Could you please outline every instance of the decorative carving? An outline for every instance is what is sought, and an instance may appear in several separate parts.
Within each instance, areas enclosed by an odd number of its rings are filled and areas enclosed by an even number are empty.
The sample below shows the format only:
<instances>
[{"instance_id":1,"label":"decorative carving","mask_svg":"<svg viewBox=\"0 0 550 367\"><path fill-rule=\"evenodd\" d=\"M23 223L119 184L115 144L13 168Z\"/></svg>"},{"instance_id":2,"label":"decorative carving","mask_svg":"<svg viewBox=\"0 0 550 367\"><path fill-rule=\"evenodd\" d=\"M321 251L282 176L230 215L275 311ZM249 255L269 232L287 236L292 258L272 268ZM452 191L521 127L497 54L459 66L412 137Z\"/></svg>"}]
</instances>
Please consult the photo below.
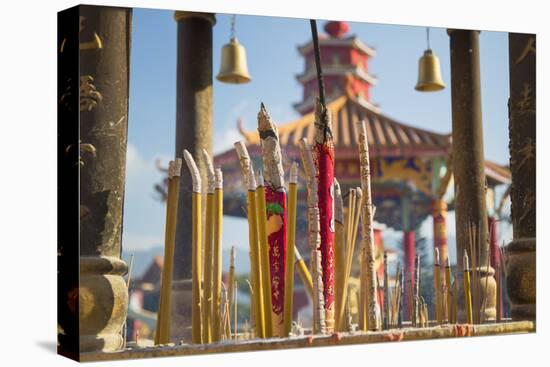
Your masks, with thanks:
<instances>
[{"instance_id":1,"label":"decorative carving","mask_svg":"<svg viewBox=\"0 0 550 367\"><path fill-rule=\"evenodd\" d=\"M533 96L533 92L531 87L527 83L523 83L523 88L520 94L520 99L517 103L519 110L522 111L534 110Z\"/></svg>"},{"instance_id":2,"label":"decorative carving","mask_svg":"<svg viewBox=\"0 0 550 367\"><path fill-rule=\"evenodd\" d=\"M97 106L98 103L102 101L103 98L101 94L93 83L94 79L91 75L80 76L80 111L90 111Z\"/></svg>"},{"instance_id":3,"label":"decorative carving","mask_svg":"<svg viewBox=\"0 0 550 367\"><path fill-rule=\"evenodd\" d=\"M534 45L535 41L535 37L530 37L525 47L518 58L516 59L515 64L519 64L524 61L524 60L528 55L528 54L532 52L534 56L535 52L536 54L536 49Z\"/></svg>"}]
</instances>

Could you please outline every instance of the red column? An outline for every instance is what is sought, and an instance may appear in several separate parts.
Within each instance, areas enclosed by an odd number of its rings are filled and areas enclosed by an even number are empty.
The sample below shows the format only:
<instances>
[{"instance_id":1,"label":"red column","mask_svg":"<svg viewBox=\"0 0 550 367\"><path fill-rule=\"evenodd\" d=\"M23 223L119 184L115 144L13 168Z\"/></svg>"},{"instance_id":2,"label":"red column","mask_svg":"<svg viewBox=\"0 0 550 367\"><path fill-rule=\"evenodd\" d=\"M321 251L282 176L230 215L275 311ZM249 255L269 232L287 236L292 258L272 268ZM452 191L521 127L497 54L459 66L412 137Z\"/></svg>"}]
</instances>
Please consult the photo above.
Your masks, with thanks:
<instances>
[{"instance_id":1,"label":"red column","mask_svg":"<svg viewBox=\"0 0 550 367\"><path fill-rule=\"evenodd\" d=\"M404 288L405 292L404 307L404 320L411 320L411 316L410 309L412 305L412 292L414 285L414 266L416 254L415 237L415 232L410 230L404 232L404 262L405 280Z\"/></svg>"},{"instance_id":2,"label":"red column","mask_svg":"<svg viewBox=\"0 0 550 367\"><path fill-rule=\"evenodd\" d=\"M488 224L490 240L490 248L491 256L490 258L491 266L495 271L495 277L500 275L501 270L501 256L500 249L498 244L497 227L497 222L495 217L489 216L488 219ZM500 304L500 318L503 319L503 296L501 291L500 294L497 294L497 300Z\"/></svg>"}]
</instances>

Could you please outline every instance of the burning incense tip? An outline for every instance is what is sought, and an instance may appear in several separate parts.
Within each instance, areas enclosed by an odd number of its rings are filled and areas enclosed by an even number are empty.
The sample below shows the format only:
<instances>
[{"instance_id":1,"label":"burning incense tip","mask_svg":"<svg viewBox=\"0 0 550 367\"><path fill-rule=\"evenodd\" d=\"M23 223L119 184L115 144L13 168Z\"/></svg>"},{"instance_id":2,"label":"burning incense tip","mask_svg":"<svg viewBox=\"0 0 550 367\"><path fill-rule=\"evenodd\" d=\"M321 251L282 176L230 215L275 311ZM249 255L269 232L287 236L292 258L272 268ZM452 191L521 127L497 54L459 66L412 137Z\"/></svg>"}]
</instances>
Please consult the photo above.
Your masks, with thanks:
<instances>
[{"instance_id":1,"label":"burning incense tip","mask_svg":"<svg viewBox=\"0 0 550 367\"><path fill-rule=\"evenodd\" d=\"M446 267L450 268L451 266L450 262L450 258L448 256L446 259Z\"/></svg>"},{"instance_id":2,"label":"burning incense tip","mask_svg":"<svg viewBox=\"0 0 550 367\"><path fill-rule=\"evenodd\" d=\"M335 221L340 223L344 223L344 218L343 201L341 193L341 188L339 183L335 177L334 181L335 203L335 212L334 217Z\"/></svg>"},{"instance_id":3,"label":"burning incense tip","mask_svg":"<svg viewBox=\"0 0 550 367\"><path fill-rule=\"evenodd\" d=\"M253 168L252 167L250 163L249 166L247 170L248 174L248 178L247 183L249 192L250 191L255 191L257 187L256 181L256 177L255 177Z\"/></svg>"},{"instance_id":4,"label":"burning incense tip","mask_svg":"<svg viewBox=\"0 0 550 367\"><path fill-rule=\"evenodd\" d=\"M174 177L174 161L170 160L168 164L168 178L170 179Z\"/></svg>"},{"instance_id":5,"label":"burning incense tip","mask_svg":"<svg viewBox=\"0 0 550 367\"><path fill-rule=\"evenodd\" d=\"M464 250L463 263L464 271L468 271L469 269L469 260L468 255L466 250Z\"/></svg>"},{"instance_id":6,"label":"burning incense tip","mask_svg":"<svg viewBox=\"0 0 550 367\"><path fill-rule=\"evenodd\" d=\"M291 166L290 172L289 183L294 183L295 185L298 181L298 164L297 162L293 162Z\"/></svg>"},{"instance_id":7,"label":"burning incense tip","mask_svg":"<svg viewBox=\"0 0 550 367\"><path fill-rule=\"evenodd\" d=\"M183 155L191 175L192 181L192 188L193 192L197 193L201 193L201 185L202 183L200 173L196 164L191 154L186 150L184 150Z\"/></svg>"},{"instance_id":8,"label":"burning incense tip","mask_svg":"<svg viewBox=\"0 0 550 367\"><path fill-rule=\"evenodd\" d=\"M230 266L234 266L236 257L236 247L234 246L231 247L230 258Z\"/></svg>"},{"instance_id":9,"label":"burning incense tip","mask_svg":"<svg viewBox=\"0 0 550 367\"><path fill-rule=\"evenodd\" d=\"M439 249L437 248L435 248L434 253L435 251L434 258L434 266L439 266L440 262Z\"/></svg>"},{"instance_id":10,"label":"burning incense tip","mask_svg":"<svg viewBox=\"0 0 550 367\"><path fill-rule=\"evenodd\" d=\"M299 140L299 144L305 171L307 177L315 176L316 174L316 169L313 160L311 152L311 149L305 138L303 138Z\"/></svg>"},{"instance_id":11,"label":"burning incense tip","mask_svg":"<svg viewBox=\"0 0 550 367\"><path fill-rule=\"evenodd\" d=\"M257 187L263 187L264 185L264 179L263 174L261 170L258 170L257 175L256 174Z\"/></svg>"},{"instance_id":12,"label":"burning incense tip","mask_svg":"<svg viewBox=\"0 0 550 367\"><path fill-rule=\"evenodd\" d=\"M207 178L208 186L207 192L210 193L214 193L215 188L216 180L213 164L211 158L206 149L203 149L202 152L206 167Z\"/></svg>"},{"instance_id":13,"label":"burning incense tip","mask_svg":"<svg viewBox=\"0 0 550 367\"><path fill-rule=\"evenodd\" d=\"M174 162L173 175L173 177L179 177L181 174L182 163L182 159L180 158L176 158Z\"/></svg>"},{"instance_id":14,"label":"burning incense tip","mask_svg":"<svg viewBox=\"0 0 550 367\"><path fill-rule=\"evenodd\" d=\"M298 252L298 248L295 246L294 245L294 249L296 261L300 261L303 260L299 251Z\"/></svg>"},{"instance_id":15,"label":"burning incense tip","mask_svg":"<svg viewBox=\"0 0 550 367\"><path fill-rule=\"evenodd\" d=\"M216 169L215 170L215 189L223 189L223 173L221 169L222 168L218 168Z\"/></svg>"}]
</instances>

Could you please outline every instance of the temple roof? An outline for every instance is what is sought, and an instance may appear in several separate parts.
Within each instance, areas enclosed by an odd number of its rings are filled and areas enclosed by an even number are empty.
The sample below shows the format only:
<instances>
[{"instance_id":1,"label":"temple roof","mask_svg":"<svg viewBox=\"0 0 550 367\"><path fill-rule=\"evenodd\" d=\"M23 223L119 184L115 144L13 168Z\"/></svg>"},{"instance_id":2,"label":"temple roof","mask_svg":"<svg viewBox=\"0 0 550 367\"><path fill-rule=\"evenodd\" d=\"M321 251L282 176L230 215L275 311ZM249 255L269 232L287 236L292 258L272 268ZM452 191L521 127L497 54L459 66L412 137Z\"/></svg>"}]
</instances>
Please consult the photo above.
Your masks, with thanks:
<instances>
[{"instance_id":1,"label":"temple roof","mask_svg":"<svg viewBox=\"0 0 550 367\"><path fill-rule=\"evenodd\" d=\"M375 50L367 45L357 37L354 34L344 38L338 38L330 37L323 35L319 35L319 46L350 46L366 54L371 57L375 56L376 52ZM305 55L313 51L313 43L311 40L304 44L305 45L298 46L298 50L301 55Z\"/></svg>"},{"instance_id":2,"label":"temple roof","mask_svg":"<svg viewBox=\"0 0 550 367\"><path fill-rule=\"evenodd\" d=\"M370 151L372 157L399 156L446 156L451 150L451 134L441 134L414 127L397 121L373 110L356 98L344 95L335 99L328 104L328 108L332 115L333 140L339 156L346 155L346 150L355 157L357 156L358 136L358 122L364 119L366 123ZM309 141L313 141L315 113L311 112L298 119L278 126L281 145L286 146L297 146L300 139L305 137ZM239 128L248 145L259 145L259 136L257 131L246 131L240 123Z\"/></svg>"}]
</instances>

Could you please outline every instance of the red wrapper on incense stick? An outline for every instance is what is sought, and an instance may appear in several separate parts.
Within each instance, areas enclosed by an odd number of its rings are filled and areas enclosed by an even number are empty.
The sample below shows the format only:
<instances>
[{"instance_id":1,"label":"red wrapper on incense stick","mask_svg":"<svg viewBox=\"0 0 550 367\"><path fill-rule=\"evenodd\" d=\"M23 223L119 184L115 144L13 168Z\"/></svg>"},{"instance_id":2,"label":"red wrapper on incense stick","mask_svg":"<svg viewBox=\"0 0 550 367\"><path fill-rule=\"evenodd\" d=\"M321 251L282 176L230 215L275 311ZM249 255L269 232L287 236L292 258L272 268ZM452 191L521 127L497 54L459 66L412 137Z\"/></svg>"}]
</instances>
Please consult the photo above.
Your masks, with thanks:
<instances>
[{"instance_id":1,"label":"red wrapper on incense stick","mask_svg":"<svg viewBox=\"0 0 550 367\"><path fill-rule=\"evenodd\" d=\"M318 199L318 205L320 217L321 255L321 263L323 274L325 317L327 332L334 332L334 301L335 297L334 286L335 281L334 274L334 236L335 232L334 211L334 146L332 138L332 129L331 125L330 114L326 107L317 99L315 111L315 133L313 151L315 164L317 169Z\"/></svg>"},{"instance_id":2,"label":"red wrapper on incense stick","mask_svg":"<svg viewBox=\"0 0 550 367\"><path fill-rule=\"evenodd\" d=\"M284 333L283 313L284 305L284 278L286 251L286 206L287 196L284 186L284 173L282 165L282 158L277 128L262 102L258 117L258 129L261 142L261 148L264 173L266 195L267 233L268 237L272 304L272 321L273 335L283 337Z\"/></svg>"}]
</instances>

